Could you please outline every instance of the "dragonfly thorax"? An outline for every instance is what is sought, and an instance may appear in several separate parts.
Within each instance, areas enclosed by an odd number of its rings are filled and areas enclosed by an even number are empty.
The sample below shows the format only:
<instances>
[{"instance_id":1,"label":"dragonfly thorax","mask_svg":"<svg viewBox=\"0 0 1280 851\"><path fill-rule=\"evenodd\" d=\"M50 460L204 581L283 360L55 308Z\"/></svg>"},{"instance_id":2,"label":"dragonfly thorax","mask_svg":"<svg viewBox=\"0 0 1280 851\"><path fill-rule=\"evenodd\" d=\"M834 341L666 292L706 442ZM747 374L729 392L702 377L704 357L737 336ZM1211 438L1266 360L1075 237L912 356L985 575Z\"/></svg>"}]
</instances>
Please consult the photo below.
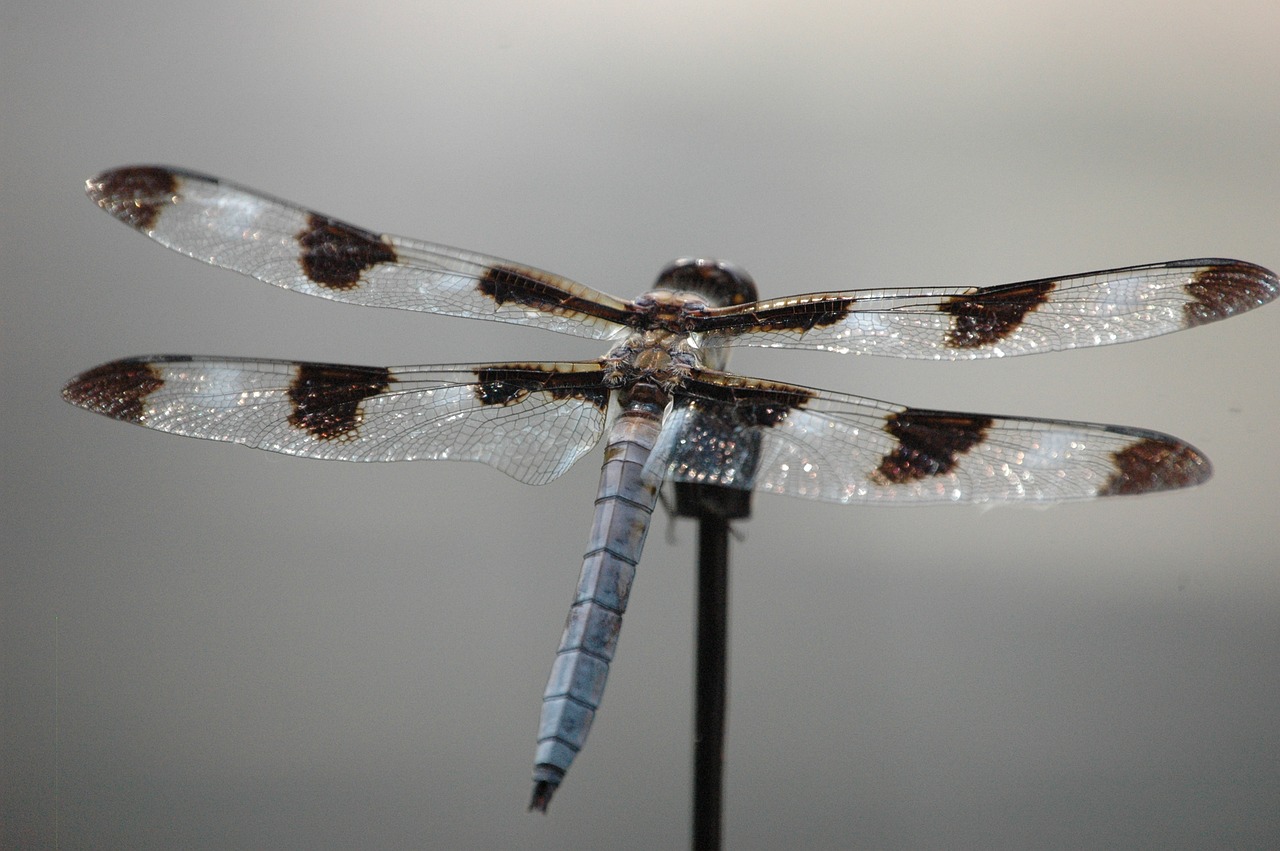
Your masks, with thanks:
<instances>
[{"instance_id":1,"label":"dragonfly thorax","mask_svg":"<svg viewBox=\"0 0 1280 851\"><path fill-rule=\"evenodd\" d=\"M633 303L643 321L643 327L664 329L675 332L687 332L694 328L697 320L714 308L740 305L757 300L757 290L749 273L725 261L683 258L669 263L659 275L653 290L640 295Z\"/></svg>"},{"instance_id":2,"label":"dragonfly thorax","mask_svg":"<svg viewBox=\"0 0 1280 851\"><path fill-rule=\"evenodd\" d=\"M653 290L640 295L633 303L638 310L638 314L643 317L645 327L666 329L672 332L683 332L693 326L693 321L707 313L710 307L705 297L697 292L668 290Z\"/></svg>"},{"instance_id":3,"label":"dragonfly thorax","mask_svg":"<svg viewBox=\"0 0 1280 851\"><path fill-rule=\"evenodd\" d=\"M601 361L606 369L604 384L614 388L622 388L641 383L655 385L668 392L686 379L692 370L702 365L697 348L687 335L661 330L652 330L634 333L613 348Z\"/></svg>"}]
</instances>

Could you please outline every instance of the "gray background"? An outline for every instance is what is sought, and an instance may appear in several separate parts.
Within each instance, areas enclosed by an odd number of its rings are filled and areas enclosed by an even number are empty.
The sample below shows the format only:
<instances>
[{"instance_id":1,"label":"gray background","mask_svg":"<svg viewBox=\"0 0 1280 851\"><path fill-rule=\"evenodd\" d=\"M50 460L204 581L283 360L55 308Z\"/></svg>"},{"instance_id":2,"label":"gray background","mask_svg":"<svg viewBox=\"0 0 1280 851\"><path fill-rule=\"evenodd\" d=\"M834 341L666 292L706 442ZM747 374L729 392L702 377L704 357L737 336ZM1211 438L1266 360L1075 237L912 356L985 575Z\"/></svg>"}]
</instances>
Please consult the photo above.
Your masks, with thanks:
<instances>
[{"instance_id":1,"label":"gray background","mask_svg":"<svg viewBox=\"0 0 1280 851\"><path fill-rule=\"evenodd\" d=\"M546 817L525 814L539 698L586 543L599 455L538 491L476 464L341 466L166 436L85 415L57 399L62 380L108 358L152 352L220 353L385 364L595 357L597 345L524 329L328 304L277 290L160 250L95 210L80 193L84 178L110 165L162 161L223 175L373 228L455 244L542 266L623 296L644 290L665 260L684 253L729 257L753 272L766 296L853 286L992 283L1182 257L1226 255L1280 267L1280 8L1273 4L1067 3L742 4L434 3L11 3L0 9L0 250L4 394L2 846L85 848L679 848L687 842L694 528L659 519L650 536L608 694L592 738ZM726 831L729 847L1275 847L1280 841L1280 573L1278 566L1275 343L1280 307L1134 346L979 364L933 364L767 351L737 357L738 371L923 406L1119 422L1170 431L1202 447L1217 465L1212 483L1186 493L1032 510L850 508L761 496L734 549Z\"/></svg>"}]
</instances>

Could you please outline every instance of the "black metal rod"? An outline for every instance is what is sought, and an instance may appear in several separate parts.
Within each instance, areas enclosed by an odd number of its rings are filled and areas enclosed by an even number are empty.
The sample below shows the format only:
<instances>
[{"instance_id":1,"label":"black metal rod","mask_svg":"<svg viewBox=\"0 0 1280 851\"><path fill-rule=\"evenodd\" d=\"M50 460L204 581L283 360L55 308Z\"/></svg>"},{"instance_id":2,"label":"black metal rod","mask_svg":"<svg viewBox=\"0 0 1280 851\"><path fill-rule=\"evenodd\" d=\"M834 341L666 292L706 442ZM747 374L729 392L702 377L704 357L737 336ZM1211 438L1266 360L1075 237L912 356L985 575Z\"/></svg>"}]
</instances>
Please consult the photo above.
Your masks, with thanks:
<instances>
[{"instance_id":1,"label":"black metal rod","mask_svg":"<svg viewBox=\"0 0 1280 851\"><path fill-rule=\"evenodd\" d=\"M722 810L724 747L727 711L727 673L728 551L731 520L744 520L750 516L751 492L716 485L675 483L675 515L699 520L699 558L696 629L694 763L692 847L696 851L719 851L722 845Z\"/></svg>"},{"instance_id":2,"label":"black metal rod","mask_svg":"<svg viewBox=\"0 0 1280 851\"><path fill-rule=\"evenodd\" d=\"M718 851L721 847L723 771L727 691L727 621L729 520L705 512L699 518L699 557L696 634L695 715L692 847L695 851Z\"/></svg>"}]
</instances>

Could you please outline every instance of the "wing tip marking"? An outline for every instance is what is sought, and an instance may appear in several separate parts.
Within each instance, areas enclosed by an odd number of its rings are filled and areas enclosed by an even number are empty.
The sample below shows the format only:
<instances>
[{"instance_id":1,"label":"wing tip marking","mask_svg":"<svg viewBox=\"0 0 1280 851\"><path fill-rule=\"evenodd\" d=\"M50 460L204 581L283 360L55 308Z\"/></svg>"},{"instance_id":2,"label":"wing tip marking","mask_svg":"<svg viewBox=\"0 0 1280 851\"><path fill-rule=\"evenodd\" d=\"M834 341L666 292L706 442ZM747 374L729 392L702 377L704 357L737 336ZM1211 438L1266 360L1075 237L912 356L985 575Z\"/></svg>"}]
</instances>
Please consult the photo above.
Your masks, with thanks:
<instances>
[{"instance_id":1,"label":"wing tip marking","mask_svg":"<svg viewBox=\"0 0 1280 851\"><path fill-rule=\"evenodd\" d=\"M1098 490L1098 496L1134 495L1193 486L1207 481L1212 476L1212 466L1207 458L1192 446L1175 439L1162 436L1149 436L1140 438L1111 456L1116 471Z\"/></svg>"},{"instance_id":2,"label":"wing tip marking","mask_svg":"<svg viewBox=\"0 0 1280 851\"><path fill-rule=\"evenodd\" d=\"M120 221L142 232L153 230L164 208L174 202L178 189L178 172L163 166L126 166L108 170L86 181L86 194L102 209Z\"/></svg>"},{"instance_id":3,"label":"wing tip marking","mask_svg":"<svg viewBox=\"0 0 1280 851\"><path fill-rule=\"evenodd\" d=\"M1190 300L1183 306L1186 327L1194 327L1229 317L1263 305L1275 299L1280 292L1280 282L1274 272L1261 266L1243 261L1226 261L1206 266L1195 273L1183 288Z\"/></svg>"},{"instance_id":4,"label":"wing tip marking","mask_svg":"<svg viewBox=\"0 0 1280 851\"><path fill-rule=\"evenodd\" d=\"M79 374L63 387L62 396L69 403L93 412L126 422L142 424L146 415L146 400L164 385L164 380L155 364L145 360L125 359L105 363Z\"/></svg>"}]
</instances>

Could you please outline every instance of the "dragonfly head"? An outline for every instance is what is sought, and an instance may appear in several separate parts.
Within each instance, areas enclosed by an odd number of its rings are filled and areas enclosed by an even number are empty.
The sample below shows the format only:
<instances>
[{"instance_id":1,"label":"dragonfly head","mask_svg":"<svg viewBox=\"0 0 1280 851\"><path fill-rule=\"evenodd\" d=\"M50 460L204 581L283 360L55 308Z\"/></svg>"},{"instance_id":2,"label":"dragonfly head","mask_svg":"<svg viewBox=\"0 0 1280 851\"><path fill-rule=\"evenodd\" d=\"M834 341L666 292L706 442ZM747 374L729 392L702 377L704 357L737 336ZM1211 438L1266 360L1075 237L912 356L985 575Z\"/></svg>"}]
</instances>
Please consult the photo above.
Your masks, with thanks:
<instances>
[{"instance_id":1,"label":"dragonfly head","mask_svg":"<svg viewBox=\"0 0 1280 851\"><path fill-rule=\"evenodd\" d=\"M758 300L757 288L750 274L730 262L711 259L680 258L667 264L659 274L653 289L695 293L702 296L711 307L733 306Z\"/></svg>"}]
</instances>

